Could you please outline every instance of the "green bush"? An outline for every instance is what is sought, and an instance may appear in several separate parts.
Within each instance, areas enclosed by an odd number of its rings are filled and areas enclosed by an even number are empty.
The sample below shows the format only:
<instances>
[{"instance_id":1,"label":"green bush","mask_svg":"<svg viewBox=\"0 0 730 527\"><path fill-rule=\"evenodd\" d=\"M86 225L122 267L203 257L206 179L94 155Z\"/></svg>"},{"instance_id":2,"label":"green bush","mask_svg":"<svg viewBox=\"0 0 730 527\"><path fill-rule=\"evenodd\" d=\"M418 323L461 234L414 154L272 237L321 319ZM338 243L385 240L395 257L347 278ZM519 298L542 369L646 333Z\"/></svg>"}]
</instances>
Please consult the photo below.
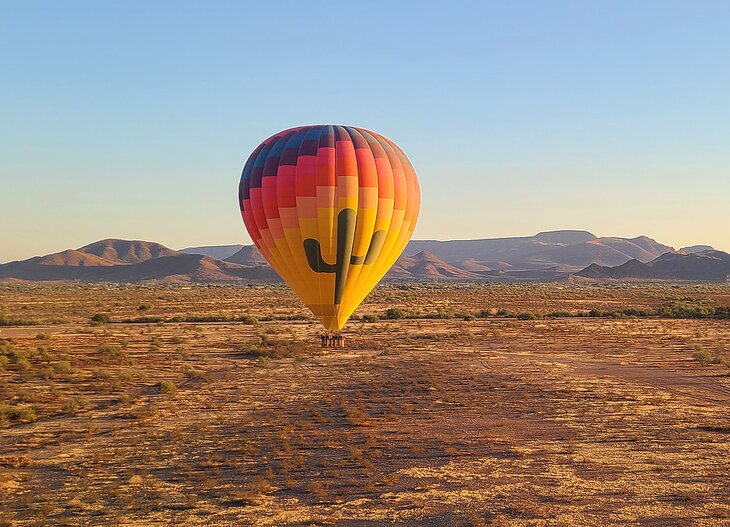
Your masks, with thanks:
<instances>
[{"instance_id":1,"label":"green bush","mask_svg":"<svg viewBox=\"0 0 730 527\"><path fill-rule=\"evenodd\" d=\"M666 318L709 318L715 316L715 309L711 307L705 306L690 302L684 301L678 301L662 307L657 310L657 315Z\"/></svg>"},{"instance_id":2,"label":"green bush","mask_svg":"<svg viewBox=\"0 0 730 527\"><path fill-rule=\"evenodd\" d=\"M391 320L398 319L403 319L407 317L407 313L405 310L398 308L390 308L385 311L383 318L386 319Z\"/></svg>"},{"instance_id":3,"label":"green bush","mask_svg":"<svg viewBox=\"0 0 730 527\"><path fill-rule=\"evenodd\" d=\"M104 313L95 313L90 319L91 323L94 325L100 325L109 323L111 321L111 317L108 314Z\"/></svg>"}]
</instances>

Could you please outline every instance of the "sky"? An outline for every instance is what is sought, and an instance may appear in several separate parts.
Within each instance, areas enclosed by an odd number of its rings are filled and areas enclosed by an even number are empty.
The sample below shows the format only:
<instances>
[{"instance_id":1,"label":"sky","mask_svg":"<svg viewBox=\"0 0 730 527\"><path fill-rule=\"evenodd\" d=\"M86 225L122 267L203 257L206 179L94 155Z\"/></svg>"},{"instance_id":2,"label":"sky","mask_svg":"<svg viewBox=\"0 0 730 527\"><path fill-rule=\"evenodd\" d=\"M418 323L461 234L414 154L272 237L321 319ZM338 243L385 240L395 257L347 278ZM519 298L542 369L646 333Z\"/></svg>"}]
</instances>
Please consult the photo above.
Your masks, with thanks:
<instances>
[{"instance_id":1,"label":"sky","mask_svg":"<svg viewBox=\"0 0 730 527\"><path fill-rule=\"evenodd\" d=\"M551 229L586 229L600 236L648 236L675 247L705 243L730 252L730 2L684 1L385 1L331 2L41 1L0 0L0 262L81 246L102 238L143 239L178 248L196 245L250 243L236 203L238 182L245 159L262 140L280 130L302 124L348 124L378 131L399 144L417 169L422 191L421 215L415 239L460 239L528 235Z\"/></svg>"}]
</instances>

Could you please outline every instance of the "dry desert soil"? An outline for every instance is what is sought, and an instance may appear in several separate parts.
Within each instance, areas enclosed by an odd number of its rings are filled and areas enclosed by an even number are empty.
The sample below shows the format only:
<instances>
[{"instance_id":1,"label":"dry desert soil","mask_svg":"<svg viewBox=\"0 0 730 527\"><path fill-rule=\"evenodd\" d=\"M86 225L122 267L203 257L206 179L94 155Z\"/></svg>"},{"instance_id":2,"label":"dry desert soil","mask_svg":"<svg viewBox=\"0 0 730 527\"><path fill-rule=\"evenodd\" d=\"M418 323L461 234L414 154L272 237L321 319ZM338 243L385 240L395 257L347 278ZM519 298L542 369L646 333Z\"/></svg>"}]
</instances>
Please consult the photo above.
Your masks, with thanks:
<instances>
[{"instance_id":1,"label":"dry desert soil","mask_svg":"<svg viewBox=\"0 0 730 527\"><path fill-rule=\"evenodd\" d=\"M730 526L730 320L616 316L545 316L550 313L579 314L592 310L652 309L678 301L705 306L730 306L730 286L689 284L385 285L371 294L345 329L346 349L320 349L320 327L291 293L279 286L234 287L0 284L0 446L0 525L179 526L630 526Z\"/></svg>"}]
</instances>

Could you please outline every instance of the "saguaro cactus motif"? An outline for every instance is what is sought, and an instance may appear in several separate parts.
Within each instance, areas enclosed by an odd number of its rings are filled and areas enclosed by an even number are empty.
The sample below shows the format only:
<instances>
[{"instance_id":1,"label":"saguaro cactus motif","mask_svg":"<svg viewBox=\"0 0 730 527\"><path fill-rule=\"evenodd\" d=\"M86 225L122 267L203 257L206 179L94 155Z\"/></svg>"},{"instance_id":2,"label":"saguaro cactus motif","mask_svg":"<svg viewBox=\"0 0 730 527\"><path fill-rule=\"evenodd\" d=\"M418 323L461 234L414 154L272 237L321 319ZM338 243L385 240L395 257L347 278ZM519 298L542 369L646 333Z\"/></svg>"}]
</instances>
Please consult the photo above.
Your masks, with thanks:
<instances>
[{"instance_id":1,"label":"saguaro cactus motif","mask_svg":"<svg viewBox=\"0 0 730 527\"><path fill-rule=\"evenodd\" d=\"M332 264L326 262L322 257L320 241L310 238L304 240L303 244L308 263L311 270L317 273L335 273L334 304L340 304L344 290L350 265L366 265L374 263L384 243L386 232L383 230L375 231L372 236L367 253L363 255L353 255L352 250L356 219L356 212L352 209L345 208L338 214L337 227L337 241L336 262Z\"/></svg>"}]
</instances>

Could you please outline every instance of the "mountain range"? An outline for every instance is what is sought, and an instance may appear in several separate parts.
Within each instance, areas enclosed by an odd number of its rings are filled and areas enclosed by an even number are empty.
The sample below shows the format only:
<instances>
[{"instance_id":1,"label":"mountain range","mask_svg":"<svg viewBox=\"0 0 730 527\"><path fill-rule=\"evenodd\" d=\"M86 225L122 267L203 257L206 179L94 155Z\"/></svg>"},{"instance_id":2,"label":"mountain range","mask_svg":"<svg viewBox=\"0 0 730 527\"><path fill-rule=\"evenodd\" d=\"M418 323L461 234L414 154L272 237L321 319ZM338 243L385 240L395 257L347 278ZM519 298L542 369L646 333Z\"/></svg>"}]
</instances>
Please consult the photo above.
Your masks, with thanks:
<instances>
[{"instance_id":1,"label":"mountain range","mask_svg":"<svg viewBox=\"0 0 730 527\"><path fill-rule=\"evenodd\" d=\"M730 254L710 249L687 253L667 253L647 263L634 259L616 267L608 267L592 264L575 275L579 277L597 279L644 279L667 280L697 280L700 275L702 280L715 281L730 281Z\"/></svg>"},{"instance_id":2,"label":"mountain range","mask_svg":"<svg viewBox=\"0 0 730 527\"><path fill-rule=\"evenodd\" d=\"M730 254L702 245L692 246L677 250L645 236L633 238L597 237L587 231L564 230L539 233L534 236L470 240L412 240L385 278L392 280L508 281L603 280L691 280L724 281L730 276ZM177 251L154 242L107 239L78 248L0 265L0 280L112 282L272 282L280 280L253 245L238 245L190 247Z\"/></svg>"}]
</instances>

